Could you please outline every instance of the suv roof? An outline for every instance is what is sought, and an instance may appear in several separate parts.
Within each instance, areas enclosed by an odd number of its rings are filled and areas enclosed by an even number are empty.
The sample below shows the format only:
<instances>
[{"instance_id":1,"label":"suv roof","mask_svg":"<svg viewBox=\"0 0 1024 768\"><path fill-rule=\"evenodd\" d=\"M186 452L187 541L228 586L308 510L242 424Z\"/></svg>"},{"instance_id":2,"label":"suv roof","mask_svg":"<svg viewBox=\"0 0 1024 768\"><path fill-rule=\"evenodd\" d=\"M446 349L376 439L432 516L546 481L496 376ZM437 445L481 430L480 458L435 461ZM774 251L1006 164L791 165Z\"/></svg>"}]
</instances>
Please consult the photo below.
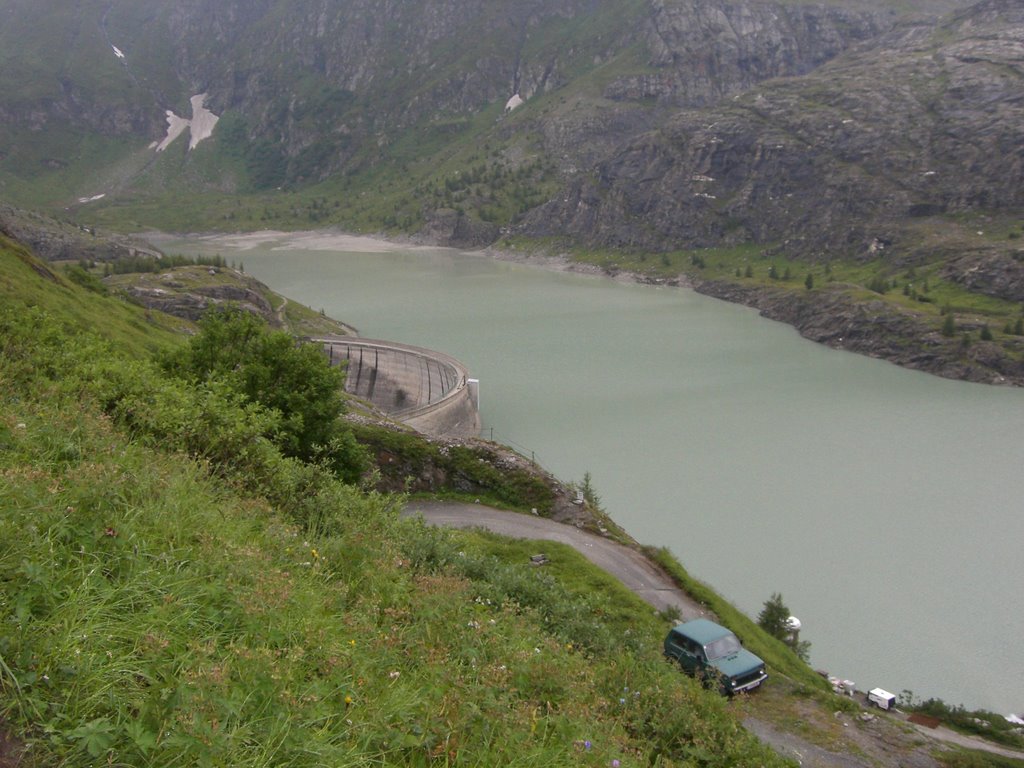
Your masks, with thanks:
<instances>
[{"instance_id":1,"label":"suv roof","mask_svg":"<svg viewBox=\"0 0 1024 768\"><path fill-rule=\"evenodd\" d=\"M683 634L703 646L724 636L732 634L728 629L718 624L707 619L697 619L677 625L673 630Z\"/></svg>"}]
</instances>

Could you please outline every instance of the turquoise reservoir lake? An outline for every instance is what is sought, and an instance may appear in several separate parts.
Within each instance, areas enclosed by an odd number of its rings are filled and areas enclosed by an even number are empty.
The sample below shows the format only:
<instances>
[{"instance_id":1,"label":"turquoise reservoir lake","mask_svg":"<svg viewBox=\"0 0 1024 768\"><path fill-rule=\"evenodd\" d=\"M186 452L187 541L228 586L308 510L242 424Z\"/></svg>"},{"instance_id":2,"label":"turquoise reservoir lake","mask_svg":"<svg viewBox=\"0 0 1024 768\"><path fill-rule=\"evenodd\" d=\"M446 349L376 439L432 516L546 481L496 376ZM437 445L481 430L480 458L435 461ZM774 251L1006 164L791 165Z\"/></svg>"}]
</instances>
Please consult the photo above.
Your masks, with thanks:
<instances>
[{"instance_id":1,"label":"turquoise reservoir lake","mask_svg":"<svg viewBox=\"0 0 1024 768\"><path fill-rule=\"evenodd\" d=\"M443 249L415 249L320 235L264 235L161 241L167 252L221 254L284 295L353 325L364 335L430 347L458 357L480 380L484 435L511 444L568 482L589 473L610 514L641 542L668 546L692 573L712 585L753 617L773 592L780 592L803 626L813 665L868 689L876 686L1004 713L1024 712L1024 391L945 380L815 344L747 309L678 289L643 286L531 267Z\"/></svg>"}]
</instances>

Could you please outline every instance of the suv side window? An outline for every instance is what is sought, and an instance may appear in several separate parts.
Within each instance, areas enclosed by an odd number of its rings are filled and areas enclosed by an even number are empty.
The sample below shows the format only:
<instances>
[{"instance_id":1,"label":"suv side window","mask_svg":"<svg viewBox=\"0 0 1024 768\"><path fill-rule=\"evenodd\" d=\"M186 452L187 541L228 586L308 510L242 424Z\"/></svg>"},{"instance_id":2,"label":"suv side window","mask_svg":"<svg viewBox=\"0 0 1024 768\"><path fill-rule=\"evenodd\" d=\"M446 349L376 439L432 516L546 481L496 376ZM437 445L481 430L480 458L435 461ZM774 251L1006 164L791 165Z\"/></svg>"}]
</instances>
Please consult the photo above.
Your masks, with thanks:
<instances>
[{"instance_id":1,"label":"suv side window","mask_svg":"<svg viewBox=\"0 0 1024 768\"><path fill-rule=\"evenodd\" d=\"M668 639L670 644L675 647L682 650L686 650L687 640L681 635L673 631L670 634Z\"/></svg>"}]
</instances>

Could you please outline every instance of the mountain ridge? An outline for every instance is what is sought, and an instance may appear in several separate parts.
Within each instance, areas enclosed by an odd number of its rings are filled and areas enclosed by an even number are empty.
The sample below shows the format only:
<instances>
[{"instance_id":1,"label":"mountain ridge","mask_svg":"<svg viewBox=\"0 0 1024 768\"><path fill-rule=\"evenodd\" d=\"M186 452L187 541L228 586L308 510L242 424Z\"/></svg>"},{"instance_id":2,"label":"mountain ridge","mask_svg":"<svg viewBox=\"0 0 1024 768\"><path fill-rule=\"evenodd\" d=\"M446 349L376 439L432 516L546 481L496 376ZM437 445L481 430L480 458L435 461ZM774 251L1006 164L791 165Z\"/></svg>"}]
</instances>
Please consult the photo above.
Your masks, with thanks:
<instances>
[{"instance_id":1,"label":"mountain ridge","mask_svg":"<svg viewBox=\"0 0 1024 768\"><path fill-rule=\"evenodd\" d=\"M125 229L290 229L328 226L463 247L516 245L603 260L659 278L684 272L696 283L733 283L723 296L746 292L745 272L762 288L783 289L782 266L833 292L845 284L850 301L882 302L886 313L913 316L905 342L923 347L951 313L964 346L994 333L1002 358L990 378L1012 378L1024 354L1014 329L1024 297L1024 251L1018 246L1024 214L1024 26L1020 2L985 0L974 5L932 1L901 9L871 0L851 5L755 0L561 0L510 7L486 0L378 4L364 0L239 3L199 0L169 8L148 2L105 5L87 0L70 20L66 0L46 0L29 13L24 0L6 0L7 17L23 20L0 33L14 68L0 75L0 195L32 207L62 208L80 224ZM167 110L186 115L189 100L204 92L218 122L211 139L188 149L180 139L158 156L151 147L165 129ZM47 37L68 42L52 62L25 51L43 11L55 12ZM807 304L798 284L788 286L794 306Z\"/></svg>"}]
</instances>

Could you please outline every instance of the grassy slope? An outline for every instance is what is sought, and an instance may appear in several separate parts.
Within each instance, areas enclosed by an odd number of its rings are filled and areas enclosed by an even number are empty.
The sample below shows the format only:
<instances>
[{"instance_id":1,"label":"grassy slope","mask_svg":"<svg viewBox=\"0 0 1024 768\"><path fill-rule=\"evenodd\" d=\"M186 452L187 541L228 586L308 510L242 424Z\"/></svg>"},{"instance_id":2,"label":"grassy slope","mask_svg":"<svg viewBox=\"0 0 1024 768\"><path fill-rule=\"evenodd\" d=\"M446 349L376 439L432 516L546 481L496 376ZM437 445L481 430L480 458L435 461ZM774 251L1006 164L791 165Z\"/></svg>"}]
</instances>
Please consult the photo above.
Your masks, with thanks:
<instances>
[{"instance_id":1,"label":"grassy slope","mask_svg":"<svg viewBox=\"0 0 1024 768\"><path fill-rule=\"evenodd\" d=\"M142 312L139 308L121 301L102 298L71 283L63 274L40 262L25 248L0 235L0 250L3 254L0 264L0 304L6 307L13 306L35 307L53 314L70 330L87 328L117 343L130 354L142 355L180 342L180 332L185 323L162 314Z\"/></svg>"},{"instance_id":2,"label":"grassy slope","mask_svg":"<svg viewBox=\"0 0 1024 768\"><path fill-rule=\"evenodd\" d=\"M777 761L739 727L725 705L659 659L660 628L619 590L586 595L588 584L568 584L524 566L506 564L472 540L398 521L395 499L343 486L316 469L283 458L259 436L262 418L213 390L187 390L132 352L164 343L139 337L142 317L105 326L107 341L94 334L99 317L133 313L110 299L54 282L54 301L26 254L2 242L0 256L6 292L0 324L0 529L0 719L44 763L91 765L101 760L124 765L400 764L541 765L676 764L687 760L722 765L771 764Z\"/></svg>"}]
</instances>

